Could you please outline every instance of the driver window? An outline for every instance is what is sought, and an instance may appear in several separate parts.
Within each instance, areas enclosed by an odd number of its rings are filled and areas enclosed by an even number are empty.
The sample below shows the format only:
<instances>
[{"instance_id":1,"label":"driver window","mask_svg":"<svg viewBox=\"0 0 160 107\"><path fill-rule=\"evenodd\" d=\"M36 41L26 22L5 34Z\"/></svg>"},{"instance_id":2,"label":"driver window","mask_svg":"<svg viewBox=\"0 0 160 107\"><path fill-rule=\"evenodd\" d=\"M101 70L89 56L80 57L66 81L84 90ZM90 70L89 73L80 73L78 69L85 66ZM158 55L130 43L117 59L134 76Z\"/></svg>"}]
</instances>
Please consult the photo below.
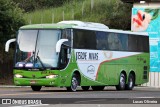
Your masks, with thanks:
<instances>
[{"instance_id":1,"label":"driver window","mask_svg":"<svg viewBox=\"0 0 160 107\"><path fill-rule=\"evenodd\" d=\"M71 29L64 29L62 32L62 39L66 39L70 40L66 43L62 44L61 48L60 57L60 64L61 68L65 68L67 65L69 60L68 55L69 53L70 55L70 49L71 51L70 47L71 49L70 45L71 47Z\"/></svg>"},{"instance_id":2,"label":"driver window","mask_svg":"<svg viewBox=\"0 0 160 107\"><path fill-rule=\"evenodd\" d=\"M71 30L69 29L64 29L62 32L62 39L69 39L67 40L71 41Z\"/></svg>"},{"instance_id":3,"label":"driver window","mask_svg":"<svg viewBox=\"0 0 160 107\"><path fill-rule=\"evenodd\" d=\"M63 44L61 48L60 59L60 65L63 69L64 68L67 66L69 60L68 55L69 54L71 53L67 51L70 49L66 46L64 45Z\"/></svg>"}]
</instances>

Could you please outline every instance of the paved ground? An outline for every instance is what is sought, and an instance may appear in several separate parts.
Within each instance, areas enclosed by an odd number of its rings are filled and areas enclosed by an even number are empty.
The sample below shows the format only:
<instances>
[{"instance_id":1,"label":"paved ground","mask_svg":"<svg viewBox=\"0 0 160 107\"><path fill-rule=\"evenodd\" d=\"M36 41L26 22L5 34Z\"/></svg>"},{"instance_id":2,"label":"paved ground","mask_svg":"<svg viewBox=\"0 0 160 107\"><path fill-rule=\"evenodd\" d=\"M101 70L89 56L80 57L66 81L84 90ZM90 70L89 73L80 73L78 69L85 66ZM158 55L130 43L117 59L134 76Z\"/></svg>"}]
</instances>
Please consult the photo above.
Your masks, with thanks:
<instances>
[{"instance_id":1,"label":"paved ground","mask_svg":"<svg viewBox=\"0 0 160 107\"><path fill-rule=\"evenodd\" d=\"M0 87L0 98L35 98L160 98L160 88L144 87L135 87L134 90L130 91L116 91L115 87L106 87L104 91L92 91L91 89L88 91L82 91L80 87L77 92L67 92L65 88L49 87L44 87L38 92L33 92L30 87L17 87L11 86L9 87Z\"/></svg>"},{"instance_id":2,"label":"paved ground","mask_svg":"<svg viewBox=\"0 0 160 107\"><path fill-rule=\"evenodd\" d=\"M160 106L160 105L157 105L156 102L160 104L160 88L144 87L135 87L134 90L130 91L116 91L115 87L106 87L104 91L92 91L91 89L88 91L82 91L80 87L77 92L67 92L65 88L47 87L43 87L41 91L37 92L33 92L30 87L25 87L5 86L0 86L0 97L1 99L24 100L32 100L30 99L37 100L42 100L42 101L43 105L15 105L17 104L9 105L1 105L1 107L5 106L14 107L22 107L20 106L26 107L39 106L44 107L48 106L61 107L63 106L68 107L73 107L77 106L82 107L92 107L105 107L107 106L112 107L116 107L118 106L114 104L118 104L119 107L124 107L127 105L132 104L134 104L130 106L134 106L149 107L149 106L156 107ZM48 103L43 103L44 102L50 102ZM121 105L124 104L126 105Z\"/></svg>"}]
</instances>

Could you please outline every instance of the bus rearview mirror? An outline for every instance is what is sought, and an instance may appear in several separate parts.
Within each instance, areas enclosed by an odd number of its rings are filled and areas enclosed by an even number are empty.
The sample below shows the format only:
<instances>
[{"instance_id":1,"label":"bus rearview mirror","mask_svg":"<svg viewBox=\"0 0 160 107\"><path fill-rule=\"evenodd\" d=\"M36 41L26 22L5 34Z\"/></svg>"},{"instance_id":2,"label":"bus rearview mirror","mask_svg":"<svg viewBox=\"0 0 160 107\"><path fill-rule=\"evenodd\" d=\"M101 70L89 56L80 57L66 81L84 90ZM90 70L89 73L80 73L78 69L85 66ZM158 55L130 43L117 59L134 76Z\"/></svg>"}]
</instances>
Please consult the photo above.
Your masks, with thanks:
<instances>
[{"instance_id":1,"label":"bus rearview mirror","mask_svg":"<svg viewBox=\"0 0 160 107\"><path fill-rule=\"evenodd\" d=\"M61 45L65 42L69 40L67 39L60 39L56 44L56 52L59 53L61 49Z\"/></svg>"},{"instance_id":2,"label":"bus rearview mirror","mask_svg":"<svg viewBox=\"0 0 160 107\"><path fill-rule=\"evenodd\" d=\"M15 37L14 39L11 39L6 42L5 47L5 51L8 52L9 50L10 43L11 43L16 41Z\"/></svg>"}]
</instances>

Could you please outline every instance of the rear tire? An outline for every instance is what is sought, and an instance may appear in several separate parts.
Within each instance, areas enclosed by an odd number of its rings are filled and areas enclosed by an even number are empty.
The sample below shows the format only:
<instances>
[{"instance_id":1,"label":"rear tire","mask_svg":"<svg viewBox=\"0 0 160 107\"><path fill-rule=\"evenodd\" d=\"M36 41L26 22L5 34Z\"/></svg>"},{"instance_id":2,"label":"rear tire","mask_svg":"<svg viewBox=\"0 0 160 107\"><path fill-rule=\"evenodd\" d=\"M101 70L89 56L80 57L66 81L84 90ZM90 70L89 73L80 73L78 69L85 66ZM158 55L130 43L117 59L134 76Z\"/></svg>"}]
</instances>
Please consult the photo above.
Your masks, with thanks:
<instances>
[{"instance_id":1,"label":"rear tire","mask_svg":"<svg viewBox=\"0 0 160 107\"><path fill-rule=\"evenodd\" d=\"M74 92L77 91L77 88L79 84L78 78L75 74L74 76L73 74L71 82L71 86L65 88L67 88L67 92L68 91Z\"/></svg>"},{"instance_id":2,"label":"rear tire","mask_svg":"<svg viewBox=\"0 0 160 107\"><path fill-rule=\"evenodd\" d=\"M94 91L100 91L104 90L105 86L91 86Z\"/></svg>"},{"instance_id":3,"label":"rear tire","mask_svg":"<svg viewBox=\"0 0 160 107\"><path fill-rule=\"evenodd\" d=\"M116 87L117 90L124 90L125 89L126 81L126 77L124 73L121 73L120 76L119 83Z\"/></svg>"},{"instance_id":4,"label":"rear tire","mask_svg":"<svg viewBox=\"0 0 160 107\"><path fill-rule=\"evenodd\" d=\"M91 86L81 86L81 87L84 91L88 91L90 87Z\"/></svg>"},{"instance_id":5,"label":"rear tire","mask_svg":"<svg viewBox=\"0 0 160 107\"><path fill-rule=\"evenodd\" d=\"M135 78L133 74L129 74L128 83L127 85L126 83L126 88L124 89L128 90L132 90L134 88L135 82Z\"/></svg>"},{"instance_id":6,"label":"rear tire","mask_svg":"<svg viewBox=\"0 0 160 107\"><path fill-rule=\"evenodd\" d=\"M40 91L42 87L43 86L31 86L32 90L35 91Z\"/></svg>"}]
</instances>

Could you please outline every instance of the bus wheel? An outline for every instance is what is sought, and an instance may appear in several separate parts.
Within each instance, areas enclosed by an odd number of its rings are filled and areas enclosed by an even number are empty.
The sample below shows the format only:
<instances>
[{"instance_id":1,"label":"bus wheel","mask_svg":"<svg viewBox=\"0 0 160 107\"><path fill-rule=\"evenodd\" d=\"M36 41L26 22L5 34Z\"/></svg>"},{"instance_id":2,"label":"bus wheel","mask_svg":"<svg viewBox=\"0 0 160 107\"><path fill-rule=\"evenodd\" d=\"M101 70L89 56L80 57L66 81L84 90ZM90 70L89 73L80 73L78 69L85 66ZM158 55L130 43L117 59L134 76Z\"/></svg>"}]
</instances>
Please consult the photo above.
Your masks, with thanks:
<instances>
[{"instance_id":1,"label":"bus wheel","mask_svg":"<svg viewBox=\"0 0 160 107\"><path fill-rule=\"evenodd\" d=\"M90 87L91 86L81 86L81 87L84 91L88 91Z\"/></svg>"},{"instance_id":2,"label":"bus wheel","mask_svg":"<svg viewBox=\"0 0 160 107\"><path fill-rule=\"evenodd\" d=\"M78 79L76 75L73 75L72 78L71 82L71 86L70 87L66 87L67 89L67 91L71 91L74 92L77 90L77 87L79 83L78 84Z\"/></svg>"},{"instance_id":3,"label":"bus wheel","mask_svg":"<svg viewBox=\"0 0 160 107\"><path fill-rule=\"evenodd\" d=\"M123 72L122 74L121 72L120 76L119 83L116 87L117 90L124 90L125 89L126 81L126 77Z\"/></svg>"},{"instance_id":4,"label":"bus wheel","mask_svg":"<svg viewBox=\"0 0 160 107\"><path fill-rule=\"evenodd\" d=\"M31 86L32 90L35 91L40 91L42 87L43 86Z\"/></svg>"},{"instance_id":5,"label":"bus wheel","mask_svg":"<svg viewBox=\"0 0 160 107\"><path fill-rule=\"evenodd\" d=\"M133 74L129 74L128 83L128 85L127 83L125 89L128 90L132 90L134 87L135 82L135 78Z\"/></svg>"},{"instance_id":6,"label":"bus wheel","mask_svg":"<svg viewBox=\"0 0 160 107\"><path fill-rule=\"evenodd\" d=\"M94 91L102 91L105 87L106 86L91 86Z\"/></svg>"}]
</instances>

